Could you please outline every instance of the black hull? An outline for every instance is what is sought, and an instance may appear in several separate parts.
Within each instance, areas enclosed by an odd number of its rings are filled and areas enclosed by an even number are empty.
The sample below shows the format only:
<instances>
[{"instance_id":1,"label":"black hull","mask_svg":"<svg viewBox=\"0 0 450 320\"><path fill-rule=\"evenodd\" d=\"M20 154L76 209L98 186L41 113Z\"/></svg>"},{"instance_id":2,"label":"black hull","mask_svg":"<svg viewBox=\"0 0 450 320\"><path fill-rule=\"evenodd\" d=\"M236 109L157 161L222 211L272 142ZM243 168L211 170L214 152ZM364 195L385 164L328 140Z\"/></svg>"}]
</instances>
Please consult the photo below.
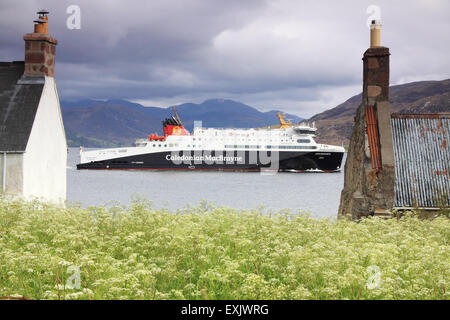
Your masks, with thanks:
<instances>
[{"instance_id":1,"label":"black hull","mask_svg":"<svg viewBox=\"0 0 450 320\"><path fill-rule=\"evenodd\" d=\"M340 171L343 156L343 152L310 152L280 151L276 157L276 152L260 153L247 151L243 152L217 153L218 157L222 156L226 156L228 161L208 158L216 156L214 151L186 151L178 153L164 152L148 153L126 157L115 158L101 161L95 161L88 163L77 164L77 169L120 169L143 170L203 170L226 171L259 171L263 170L284 171L288 171L292 170L299 171L311 170L334 171ZM170 157L175 155L175 159Z\"/></svg>"}]
</instances>

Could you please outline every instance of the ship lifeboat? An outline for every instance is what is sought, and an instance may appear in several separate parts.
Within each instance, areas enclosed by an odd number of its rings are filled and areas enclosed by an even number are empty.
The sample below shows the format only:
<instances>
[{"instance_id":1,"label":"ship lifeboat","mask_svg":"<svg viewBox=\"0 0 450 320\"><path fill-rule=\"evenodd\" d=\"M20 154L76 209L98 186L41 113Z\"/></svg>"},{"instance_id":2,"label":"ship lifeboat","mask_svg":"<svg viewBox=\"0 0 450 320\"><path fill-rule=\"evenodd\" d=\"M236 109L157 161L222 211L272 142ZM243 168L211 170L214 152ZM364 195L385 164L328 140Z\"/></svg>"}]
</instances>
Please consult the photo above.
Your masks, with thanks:
<instances>
[{"instance_id":1,"label":"ship lifeboat","mask_svg":"<svg viewBox=\"0 0 450 320\"><path fill-rule=\"evenodd\" d=\"M149 141L162 140L166 139L165 138L165 136L158 136L155 134L151 133L148 138Z\"/></svg>"}]
</instances>

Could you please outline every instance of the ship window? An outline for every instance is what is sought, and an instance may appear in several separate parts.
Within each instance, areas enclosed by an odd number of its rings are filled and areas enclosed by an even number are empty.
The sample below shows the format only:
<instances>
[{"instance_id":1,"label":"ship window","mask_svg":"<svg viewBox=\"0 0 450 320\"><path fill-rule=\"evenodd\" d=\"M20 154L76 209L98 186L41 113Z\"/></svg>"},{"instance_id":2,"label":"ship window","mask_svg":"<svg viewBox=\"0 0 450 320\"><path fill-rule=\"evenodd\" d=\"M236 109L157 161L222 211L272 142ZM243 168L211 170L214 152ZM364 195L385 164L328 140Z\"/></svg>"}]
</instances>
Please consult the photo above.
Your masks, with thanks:
<instances>
[{"instance_id":1,"label":"ship window","mask_svg":"<svg viewBox=\"0 0 450 320\"><path fill-rule=\"evenodd\" d=\"M193 138L194 142L196 139L197 138Z\"/></svg>"},{"instance_id":2,"label":"ship window","mask_svg":"<svg viewBox=\"0 0 450 320\"><path fill-rule=\"evenodd\" d=\"M173 144L169 144L169 147L173 147Z\"/></svg>"},{"instance_id":3,"label":"ship window","mask_svg":"<svg viewBox=\"0 0 450 320\"><path fill-rule=\"evenodd\" d=\"M193 145L194 149L196 146L197 145Z\"/></svg>"},{"instance_id":4,"label":"ship window","mask_svg":"<svg viewBox=\"0 0 450 320\"><path fill-rule=\"evenodd\" d=\"M156 147L156 144L153 144L153 147Z\"/></svg>"},{"instance_id":5,"label":"ship window","mask_svg":"<svg viewBox=\"0 0 450 320\"><path fill-rule=\"evenodd\" d=\"M166 143L164 146L165 147L167 147Z\"/></svg>"},{"instance_id":6,"label":"ship window","mask_svg":"<svg viewBox=\"0 0 450 320\"><path fill-rule=\"evenodd\" d=\"M159 144L158 147L161 147L161 144Z\"/></svg>"},{"instance_id":7,"label":"ship window","mask_svg":"<svg viewBox=\"0 0 450 320\"><path fill-rule=\"evenodd\" d=\"M310 143L310 140L308 139L298 139L297 142L300 143Z\"/></svg>"},{"instance_id":8,"label":"ship window","mask_svg":"<svg viewBox=\"0 0 450 320\"><path fill-rule=\"evenodd\" d=\"M296 132L302 134L314 134L314 131L310 130L307 130L297 129Z\"/></svg>"},{"instance_id":9,"label":"ship window","mask_svg":"<svg viewBox=\"0 0 450 320\"><path fill-rule=\"evenodd\" d=\"M244 145L246 146L244 147L248 149L249 147L249 145Z\"/></svg>"},{"instance_id":10,"label":"ship window","mask_svg":"<svg viewBox=\"0 0 450 320\"><path fill-rule=\"evenodd\" d=\"M188 147L190 147L189 143L187 146Z\"/></svg>"}]
</instances>

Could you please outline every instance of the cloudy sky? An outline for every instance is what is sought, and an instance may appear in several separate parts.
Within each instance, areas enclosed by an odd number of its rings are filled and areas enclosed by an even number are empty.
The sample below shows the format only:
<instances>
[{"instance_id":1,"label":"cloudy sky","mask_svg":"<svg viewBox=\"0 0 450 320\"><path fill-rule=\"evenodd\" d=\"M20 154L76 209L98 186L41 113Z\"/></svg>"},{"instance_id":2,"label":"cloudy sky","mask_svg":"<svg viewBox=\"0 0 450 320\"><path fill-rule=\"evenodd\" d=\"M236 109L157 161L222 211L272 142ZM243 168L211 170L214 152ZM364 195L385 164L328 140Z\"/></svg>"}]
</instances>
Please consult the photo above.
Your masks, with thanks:
<instances>
[{"instance_id":1,"label":"cloudy sky","mask_svg":"<svg viewBox=\"0 0 450 320\"><path fill-rule=\"evenodd\" d=\"M24 60L23 34L32 32L36 9L45 8L49 10L50 32L59 42L57 49L56 78L61 100L122 98L154 106L165 106L186 102L200 102L212 98L225 98L237 100L263 110L277 109L307 117L335 106L361 91L362 69L361 56L369 44L369 30L365 24L369 16L366 9L371 5L379 5L383 27L381 43L391 49L391 85L420 80L438 80L450 78L450 0L390 0L386 1L346 0L153 0L140 1L92 0L1 0L0 5L0 61ZM69 5L78 5L81 11L81 29L67 29L66 22L70 15L66 12Z\"/></svg>"}]
</instances>

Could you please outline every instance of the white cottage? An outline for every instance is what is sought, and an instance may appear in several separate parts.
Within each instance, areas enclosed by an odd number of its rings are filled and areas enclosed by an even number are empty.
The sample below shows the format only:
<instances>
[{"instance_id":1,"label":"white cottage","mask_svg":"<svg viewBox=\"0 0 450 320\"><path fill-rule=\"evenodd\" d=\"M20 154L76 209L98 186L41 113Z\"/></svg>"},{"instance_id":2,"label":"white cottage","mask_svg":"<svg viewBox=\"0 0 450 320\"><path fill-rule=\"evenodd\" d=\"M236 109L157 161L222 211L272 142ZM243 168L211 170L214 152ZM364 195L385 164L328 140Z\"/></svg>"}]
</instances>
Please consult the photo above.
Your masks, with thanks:
<instances>
[{"instance_id":1,"label":"white cottage","mask_svg":"<svg viewBox=\"0 0 450 320\"><path fill-rule=\"evenodd\" d=\"M39 11L39 20L35 20L35 32L24 35L25 45L25 61L0 62L0 167L3 193L21 196L27 199L37 198L62 205L66 198L66 178L67 146L57 90L54 77L55 49L57 41L48 34L48 20L46 11Z\"/></svg>"}]
</instances>

